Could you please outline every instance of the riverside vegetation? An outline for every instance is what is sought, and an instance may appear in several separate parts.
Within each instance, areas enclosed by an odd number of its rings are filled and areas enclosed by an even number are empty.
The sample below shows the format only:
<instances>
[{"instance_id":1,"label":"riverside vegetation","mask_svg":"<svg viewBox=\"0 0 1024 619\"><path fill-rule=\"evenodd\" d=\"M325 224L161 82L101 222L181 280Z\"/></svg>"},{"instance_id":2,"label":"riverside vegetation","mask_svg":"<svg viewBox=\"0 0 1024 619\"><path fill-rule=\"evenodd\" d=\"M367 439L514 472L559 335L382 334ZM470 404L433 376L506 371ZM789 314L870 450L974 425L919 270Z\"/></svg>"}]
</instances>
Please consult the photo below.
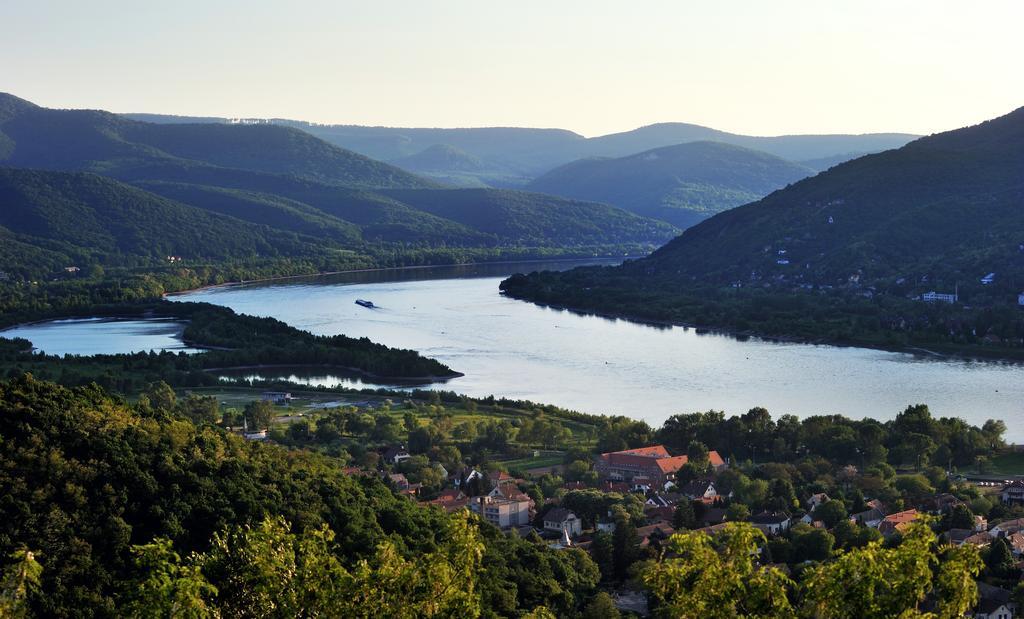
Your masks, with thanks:
<instances>
[{"instance_id":1,"label":"riverside vegetation","mask_svg":"<svg viewBox=\"0 0 1024 619\"><path fill-rule=\"evenodd\" d=\"M603 592L631 582L647 591L657 615L699 616L687 609L724 609L729 616L958 616L976 600L975 578L1012 583L1014 575L993 550L943 547L924 521L882 544L877 531L844 520L871 496L899 509L941 490L960 496L966 506L946 519L1011 518L1022 511L996 504L972 486L956 482L936 465L968 466L1002 448L1000 421L976 429L954 419L933 419L925 406L910 407L888 423L831 416L774 419L761 408L731 419L715 412L676 415L658 430L629 418L588 415L522 402L473 400L443 393L414 393L398 406L378 396L374 406L323 410L296 420L274 423L275 407L257 401L236 412L200 390L182 399L164 383L147 386L130 401L89 385L69 389L25 375L0 383L0 476L8 491L0 505L0 549L7 558L2 601L8 611L43 616L297 616L609 616ZM591 524L611 513L617 522L615 534L596 534L590 550L554 550L538 538L509 535L473 518L417 505L380 480L377 470L400 472L421 485L422 501L447 485L432 463L442 463L453 472L475 465L493 476L535 447L560 448L567 465L562 478L548 473L523 484L538 506L538 522L553 500ZM656 440L691 456L679 479L704 477L709 447L729 456L732 467L716 476L733 523L713 536L697 530L701 504L680 503L673 518L679 534L643 547L634 532L644 521L643 499L637 494L564 489L562 479L596 484L592 453L641 446ZM831 530L800 528L771 541L742 521L757 509L792 509L817 491L833 498L814 514L835 524ZM270 444L248 442L227 430L242 414L253 427L273 426ZM414 457L394 466L381 461L374 446L406 441ZM464 487L470 493L486 491L486 479ZM788 576L766 564L790 564Z\"/></svg>"}]
</instances>

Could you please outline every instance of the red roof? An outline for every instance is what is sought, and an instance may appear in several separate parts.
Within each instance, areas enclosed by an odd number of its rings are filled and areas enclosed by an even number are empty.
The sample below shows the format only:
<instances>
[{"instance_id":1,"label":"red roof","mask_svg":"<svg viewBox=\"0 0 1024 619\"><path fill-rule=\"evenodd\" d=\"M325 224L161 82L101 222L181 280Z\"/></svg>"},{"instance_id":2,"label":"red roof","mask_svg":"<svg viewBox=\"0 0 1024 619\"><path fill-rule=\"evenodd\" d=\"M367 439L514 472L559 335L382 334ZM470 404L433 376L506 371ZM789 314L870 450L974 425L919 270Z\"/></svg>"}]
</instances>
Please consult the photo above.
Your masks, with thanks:
<instances>
[{"instance_id":1,"label":"red roof","mask_svg":"<svg viewBox=\"0 0 1024 619\"><path fill-rule=\"evenodd\" d=\"M910 522L916 520L918 513L916 509L911 509L892 514L884 518L884 522L889 522L894 524Z\"/></svg>"},{"instance_id":2,"label":"red roof","mask_svg":"<svg viewBox=\"0 0 1024 619\"><path fill-rule=\"evenodd\" d=\"M655 462L663 473L673 473L677 471L688 462L688 456L684 455L681 456L655 459Z\"/></svg>"},{"instance_id":3,"label":"red roof","mask_svg":"<svg viewBox=\"0 0 1024 619\"><path fill-rule=\"evenodd\" d=\"M688 462L688 457L684 455L672 457L663 445L655 445L641 448L601 454L601 458L611 465L628 465L644 467L654 464L664 473L673 473L677 471ZM708 455L709 463L716 468L723 466L725 462L717 451L710 451Z\"/></svg>"}]
</instances>

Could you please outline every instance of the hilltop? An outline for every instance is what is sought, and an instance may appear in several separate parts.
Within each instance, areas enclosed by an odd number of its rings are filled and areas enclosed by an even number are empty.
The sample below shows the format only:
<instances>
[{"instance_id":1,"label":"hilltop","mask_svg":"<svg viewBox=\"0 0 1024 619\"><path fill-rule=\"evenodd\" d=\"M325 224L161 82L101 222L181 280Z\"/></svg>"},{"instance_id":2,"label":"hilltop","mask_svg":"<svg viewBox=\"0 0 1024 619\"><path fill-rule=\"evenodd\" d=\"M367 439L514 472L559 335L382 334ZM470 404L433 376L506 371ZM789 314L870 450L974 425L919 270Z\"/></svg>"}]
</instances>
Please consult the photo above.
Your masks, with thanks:
<instances>
[{"instance_id":1,"label":"hilltop","mask_svg":"<svg viewBox=\"0 0 1024 619\"><path fill-rule=\"evenodd\" d=\"M7 166L95 172L124 179L136 178L163 168L222 168L281 174L292 174L313 180L370 188L393 187L431 187L432 183L402 170L325 142L297 129L278 125L178 124L156 124L137 121L103 111L91 110L60 110L37 107L7 94L0 94L0 110L9 110L0 116L0 141L9 145L0 152L0 163Z\"/></svg>"},{"instance_id":2,"label":"hilltop","mask_svg":"<svg viewBox=\"0 0 1024 619\"><path fill-rule=\"evenodd\" d=\"M897 344L910 342L971 347L981 343L1008 351L1024 347L1024 316L1016 308L1024 280L1024 114L1024 108L982 124L922 138L896 150L870 155L845 163L749 204L723 212L689 229L649 257L616 268L575 270L564 274L536 274L511 278L502 285L510 295L579 308L781 335ZM916 298L929 291L960 295L953 305L924 303Z\"/></svg>"},{"instance_id":3,"label":"hilltop","mask_svg":"<svg viewBox=\"0 0 1024 619\"><path fill-rule=\"evenodd\" d=\"M750 202L813 173L811 169L762 152L718 142L698 141L659 148L620 158L595 158L576 161L551 171L535 180L527 187L531 190L580 199L612 204L641 215L658 219L685 228L721 211Z\"/></svg>"},{"instance_id":4,"label":"hilltop","mask_svg":"<svg viewBox=\"0 0 1024 619\"><path fill-rule=\"evenodd\" d=\"M618 158L662 147L697 141L714 141L766 152L791 161L808 161L808 167L821 170L819 159L837 163L861 154L877 152L902 146L918 136L900 133L751 136L732 133L689 123L658 123L623 132L589 138L564 129L508 127L458 128L412 128L322 124L282 119L247 120L299 128L338 146L404 167L401 162L439 145L458 150L481 161L486 171L461 171L462 161L452 168L432 169L429 177L456 184L481 183L499 187L521 186L555 168L583 158L604 157ZM211 117L187 117L147 114L130 114L126 117L161 123L228 123L230 119ZM421 171L414 167L405 167L412 171Z\"/></svg>"},{"instance_id":5,"label":"hilltop","mask_svg":"<svg viewBox=\"0 0 1024 619\"><path fill-rule=\"evenodd\" d=\"M55 265L98 262L110 266L140 266L162 254L197 260L271 260L287 257L311 261L302 270L344 268L387 260L386 264L463 261L470 258L581 255L646 251L669 239L677 230L607 206L526 193L440 191L441 184L328 143L298 128L270 123L179 122L155 124L100 111L46 109L9 95L0 95L0 166L11 166L5 181L19 197L19 211L7 217L11 243L18 243L18 251L5 251L0 269L24 277L50 277ZM60 177L52 172L94 173L135 187L83 177ZM433 149L418 161L440 157L459 157L451 149ZM150 213L159 213L160 227L142 221ZM126 225L133 233L123 239L113 228ZM24 229L29 221L45 221L39 230ZM119 207L128 203L148 205L141 211ZM77 216L83 216L84 228L72 229ZM17 174L16 169L40 171L34 174ZM452 202L450 208L436 202L439 198ZM236 246L233 230L244 242ZM402 189L401 197L385 193Z\"/></svg>"}]
</instances>

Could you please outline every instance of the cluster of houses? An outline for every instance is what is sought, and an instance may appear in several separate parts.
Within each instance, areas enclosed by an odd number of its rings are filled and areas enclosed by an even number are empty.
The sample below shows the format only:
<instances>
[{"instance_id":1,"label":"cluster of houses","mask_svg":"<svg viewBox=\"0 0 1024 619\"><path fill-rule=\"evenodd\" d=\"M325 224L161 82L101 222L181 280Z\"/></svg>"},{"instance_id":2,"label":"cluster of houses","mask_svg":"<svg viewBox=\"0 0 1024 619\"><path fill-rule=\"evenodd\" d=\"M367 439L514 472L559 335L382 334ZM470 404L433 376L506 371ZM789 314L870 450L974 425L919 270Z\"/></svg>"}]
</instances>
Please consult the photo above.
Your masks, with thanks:
<instances>
[{"instance_id":1,"label":"cluster of houses","mask_svg":"<svg viewBox=\"0 0 1024 619\"><path fill-rule=\"evenodd\" d=\"M673 518L677 504L685 501L703 504L696 514L700 529L712 535L725 527L727 510L723 505L731 497L719 493L713 474L728 467L723 458L714 450L708 453L709 478L682 482L676 476L688 462L688 456L672 456L662 445L599 454L593 463L600 479L596 489L605 492L642 494L646 521L637 527L638 542L642 548L666 540L674 533ZM577 514L561 505L558 499L549 499L541 506L520 489L530 483L502 472L487 477L475 469L466 469L447 476L451 486L424 503L452 512L468 509L503 530L524 536L535 533L546 539L552 548L590 548L594 531L614 531L615 524L610 518L600 519L588 530ZM939 494L922 501L916 508L894 511L878 500L867 501L865 510L848 516L852 523L878 530L885 537L897 535L925 514L942 517L963 503L951 494ZM953 528L940 534L943 541L956 545L969 544L983 548L997 539L1005 539L1015 557L1024 564L1024 518L1006 521L990 526L984 517L976 516L970 529ZM814 517L817 508L831 499L820 492L807 499L804 512L763 511L749 517L748 522L769 537L784 535L792 527L800 523L824 530L827 525ZM980 598L974 617L982 619L1013 619L1017 610L1009 591L979 583ZM999 495L1006 504L1024 505L1024 480L1005 485ZM399 493L415 498L417 489L400 473L383 473ZM394 466L412 455L398 445L383 452L383 460ZM567 491L594 487L581 482L568 482L563 485Z\"/></svg>"}]
</instances>

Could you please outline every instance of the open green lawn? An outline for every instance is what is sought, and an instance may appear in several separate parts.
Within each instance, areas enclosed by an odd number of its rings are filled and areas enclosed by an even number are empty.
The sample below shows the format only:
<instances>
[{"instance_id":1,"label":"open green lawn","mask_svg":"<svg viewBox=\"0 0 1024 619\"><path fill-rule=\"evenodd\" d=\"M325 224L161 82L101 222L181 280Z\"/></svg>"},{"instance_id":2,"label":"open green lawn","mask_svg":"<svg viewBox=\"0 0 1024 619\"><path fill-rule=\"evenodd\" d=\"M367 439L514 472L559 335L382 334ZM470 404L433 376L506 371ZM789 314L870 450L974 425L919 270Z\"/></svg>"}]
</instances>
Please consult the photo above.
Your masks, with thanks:
<instances>
[{"instance_id":1,"label":"open green lawn","mask_svg":"<svg viewBox=\"0 0 1024 619\"><path fill-rule=\"evenodd\" d=\"M1024 452L1004 452L993 457L991 464L992 473L1011 476L1018 475L1024 475Z\"/></svg>"},{"instance_id":2,"label":"open green lawn","mask_svg":"<svg viewBox=\"0 0 1024 619\"><path fill-rule=\"evenodd\" d=\"M554 451L541 451L539 457L527 457L511 460L506 460L500 461L501 465L508 469L518 469L522 470L535 468L552 466L562 464L564 459L564 452Z\"/></svg>"}]
</instances>

